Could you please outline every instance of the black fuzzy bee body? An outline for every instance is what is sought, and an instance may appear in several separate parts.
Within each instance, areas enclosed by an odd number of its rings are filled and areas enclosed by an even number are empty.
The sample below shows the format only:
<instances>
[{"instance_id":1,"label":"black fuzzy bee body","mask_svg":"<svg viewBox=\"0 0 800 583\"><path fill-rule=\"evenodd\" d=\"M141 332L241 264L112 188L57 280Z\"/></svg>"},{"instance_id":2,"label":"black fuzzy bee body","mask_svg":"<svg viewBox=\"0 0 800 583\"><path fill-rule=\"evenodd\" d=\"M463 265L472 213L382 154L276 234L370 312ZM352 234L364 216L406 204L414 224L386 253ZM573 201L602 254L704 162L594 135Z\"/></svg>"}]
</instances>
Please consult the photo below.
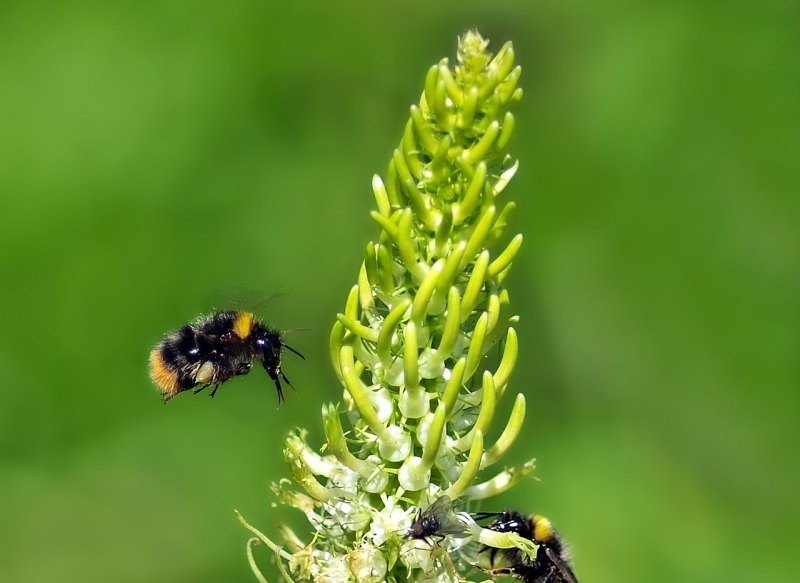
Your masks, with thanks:
<instances>
[{"instance_id":1,"label":"black fuzzy bee body","mask_svg":"<svg viewBox=\"0 0 800 583\"><path fill-rule=\"evenodd\" d=\"M259 361L276 386L279 403L284 400L281 379L292 385L281 369L281 352L284 347L302 357L299 353L284 344L280 332L269 327L246 311L219 311L199 318L166 335L150 353L150 377L161 392L165 402L182 392L192 389L196 392L213 385L211 396L215 394L220 385L234 377L250 372L254 361Z\"/></svg>"},{"instance_id":2,"label":"black fuzzy bee body","mask_svg":"<svg viewBox=\"0 0 800 583\"><path fill-rule=\"evenodd\" d=\"M497 532L513 532L526 539L533 541L538 547L536 559L532 559L518 549L499 549L486 546L480 550L490 552L490 565L494 567L495 559L498 554L502 557L504 564L502 568L489 570L492 575L510 575L528 583L578 583L569 563L566 550L562 540L548 519L539 515L526 516L516 511L508 511L497 513L480 513L474 516L478 519L495 516L494 521L486 527Z\"/></svg>"}]
</instances>

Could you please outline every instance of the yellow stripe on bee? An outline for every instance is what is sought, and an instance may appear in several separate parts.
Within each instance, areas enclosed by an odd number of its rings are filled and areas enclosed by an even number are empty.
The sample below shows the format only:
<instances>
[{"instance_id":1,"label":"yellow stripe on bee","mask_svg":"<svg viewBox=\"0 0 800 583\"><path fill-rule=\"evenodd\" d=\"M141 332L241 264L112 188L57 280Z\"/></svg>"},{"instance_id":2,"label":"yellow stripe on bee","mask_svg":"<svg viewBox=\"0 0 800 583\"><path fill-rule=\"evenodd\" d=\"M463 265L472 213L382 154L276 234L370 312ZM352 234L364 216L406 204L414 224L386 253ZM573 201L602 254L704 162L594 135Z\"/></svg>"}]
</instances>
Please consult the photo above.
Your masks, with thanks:
<instances>
[{"instance_id":1,"label":"yellow stripe on bee","mask_svg":"<svg viewBox=\"0 0 800 583\"><path fill-rule=\"evenodd\" d=\"M150 375L151 379L167 400L179 392L178 376L177 372L166 365L161 355L160 347L158 347L150 353Z\"/></svg>"},{"instance_id":2,"label":"yellow stripe on bee","mask_svg":"<svg viewBox=\"0 0 800 583\"><path fill-rule=\"evenodd\" d=\"M533 517L534 526L533 531L533 538L534 542L541 543L551 540L554 535L554 530L551 522L543 516L537 515Z\"/></svg>"},{"instance_id":3,"label":"yellow stripe on bee","mask_svg":"<svg viewBox=\"0 0 800 583\"><path fill-rule=\"evenodd\" d=\"M254 316L251 312L242 311L237 313L233 326L233 330L236 335L243 340L249 336L252 330L254 322Z\"/></svg>"}]
</instances>

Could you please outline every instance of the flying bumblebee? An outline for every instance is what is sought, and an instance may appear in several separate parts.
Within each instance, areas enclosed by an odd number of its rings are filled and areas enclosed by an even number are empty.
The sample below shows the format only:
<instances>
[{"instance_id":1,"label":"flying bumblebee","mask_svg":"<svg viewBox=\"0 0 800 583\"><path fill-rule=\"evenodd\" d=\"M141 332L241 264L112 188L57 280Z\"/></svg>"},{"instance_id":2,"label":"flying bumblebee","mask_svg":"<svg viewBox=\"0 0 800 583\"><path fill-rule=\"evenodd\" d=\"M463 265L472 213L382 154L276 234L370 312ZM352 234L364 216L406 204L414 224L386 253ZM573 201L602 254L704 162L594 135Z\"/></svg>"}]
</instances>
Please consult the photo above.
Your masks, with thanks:
<instances>
[{"instance_id":1,"label":"flying bumblebee","mask_svg":"<svg viewBox=\"0 0 800 583\"><path fill-rule=\"evenodd\" d=\"M420 509L405 536L410 539L425 540L436 537L441 540L447 535L458 535L465 532L466 526L458 518L452 510L452 501L449 496L443 495L433 502L424 512Z\"/></svg>"},{"instance_id":2,"label":"flying bumblebee","mask_svg":"<svg viewBox=\"0 0 800 583\"><path fill-rule=\"evenodd\" d=\"M491 569L487 571L491 576L508 575L529 583L577 583L577 579L570 567L563 542L549 520L541 515L526 516L516 511L482 512L474 515L477 520L492 517L496 519L486 527L497 532L513 532L524 538L533 541L538 547L536 559L532 559L518 549L501 549L485 546L479 552L489 551ZM494 569L494 561L497 554L501 554L505 564L500 568Z\"/></svg>"},{"instance_id":3,"label":"flying bumblebee","mask_svg":"<svg viewBox=\"0 0 800 583\"><path fill-rule=\"evenodd\" d=\"M203 316L166 335L151 352L149 361L150 377L161 393L165 403L179 393L195 388L196 393L212 385L212 398L221 384L236 376L247 374L251 370L254 360L259 361L276 386L279 404L285 400L280 379L293 386L281 369L281 351L285 348L303 358L301 354L284 343L280 332L267 326L248 311L219 311Z\"/></svg>"}]
</instances>

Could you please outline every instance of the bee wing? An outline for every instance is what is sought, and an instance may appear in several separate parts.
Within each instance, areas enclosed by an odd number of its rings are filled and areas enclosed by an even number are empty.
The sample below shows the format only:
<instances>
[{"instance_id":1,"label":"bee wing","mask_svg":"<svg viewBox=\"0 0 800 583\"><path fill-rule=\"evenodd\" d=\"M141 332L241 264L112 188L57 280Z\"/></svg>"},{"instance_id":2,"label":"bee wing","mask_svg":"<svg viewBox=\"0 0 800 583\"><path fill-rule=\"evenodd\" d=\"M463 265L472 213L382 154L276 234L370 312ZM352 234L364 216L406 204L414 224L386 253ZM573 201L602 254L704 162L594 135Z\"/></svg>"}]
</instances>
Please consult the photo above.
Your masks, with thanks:
<instances>
[{"instance_id":1,"label":"bee wing","mask_svg":"<svg viewBox=\"0 0 800 583\"><path fill-rule=\"evenodd\" d=\"M554 552L551 548L545 547L539 547L539 552L544 551L550 562L554 567L559 577L556 583L578 583L574 574L569 566L564 559Z\"/></svg>"}]
</instances>

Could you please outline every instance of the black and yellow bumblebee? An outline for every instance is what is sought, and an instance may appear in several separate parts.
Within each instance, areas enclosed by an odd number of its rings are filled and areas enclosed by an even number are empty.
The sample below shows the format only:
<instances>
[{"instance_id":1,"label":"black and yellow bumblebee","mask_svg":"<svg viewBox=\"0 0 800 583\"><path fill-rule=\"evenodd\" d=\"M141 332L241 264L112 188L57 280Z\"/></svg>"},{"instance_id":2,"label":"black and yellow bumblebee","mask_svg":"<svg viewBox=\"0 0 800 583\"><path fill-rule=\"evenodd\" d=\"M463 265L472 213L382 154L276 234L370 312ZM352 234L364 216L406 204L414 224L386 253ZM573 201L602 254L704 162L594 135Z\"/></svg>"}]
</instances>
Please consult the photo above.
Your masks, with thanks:
<instances>
[{"instance_id":1,"label":"black and yellow bumblebee","mask_svg":"<svg viewBox=\"0 0 800 583\"><path fill-rule=\"evenodd\" d=\"M490 551L490 570L486 571L493 576L508 575L529 583L577 583L577 579L570 566L564 543L550 521L541 515L526 516L519 512L511 510L503 512L484 512L473 515L478 520L492 517L496 519L486 527L497 532L513 532L526 539L533 541L538 547L535 559L529 557L519 549L501 549L485 546L478 552ZM495 558L499 554L504 561L500 568L494 568Z\"/></svg>"},{"instance_id":2,"label":"black and yellow bumblebee","mask_svg":"<svg viewBox=\"0 0 800 583\"><path fill-rule=\"evenodd\" d=\"M251 369L254 361L259 361L276 386L279 404L285 400L280 379L293 386L281 369L281 349L285 348L303 358L302 354L285 344L280 331L270 328L248 311L219 311L199 318L166 335L150 353L150 377L161 393L165 402L182 392L193 388L195 393L213 385L211 393L212 398L221 384L236 376L247 374Z\"/></svg>"}]
</instances>

